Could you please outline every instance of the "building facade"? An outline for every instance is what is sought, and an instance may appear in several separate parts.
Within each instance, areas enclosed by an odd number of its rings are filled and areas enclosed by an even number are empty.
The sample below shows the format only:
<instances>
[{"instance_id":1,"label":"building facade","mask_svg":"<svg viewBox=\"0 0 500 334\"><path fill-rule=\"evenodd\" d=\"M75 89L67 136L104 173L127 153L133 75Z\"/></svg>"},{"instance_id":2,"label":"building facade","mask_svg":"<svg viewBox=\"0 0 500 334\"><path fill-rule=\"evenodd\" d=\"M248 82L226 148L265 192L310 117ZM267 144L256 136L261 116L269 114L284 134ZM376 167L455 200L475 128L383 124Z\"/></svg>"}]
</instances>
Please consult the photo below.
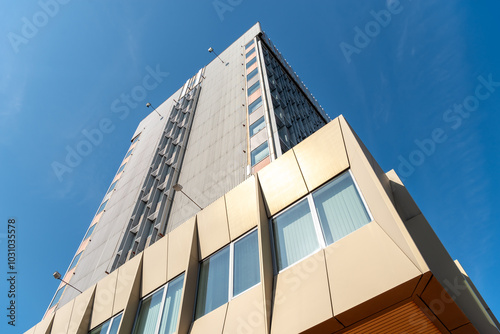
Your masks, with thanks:
<instances>
[{"instance_id":1,"label":"building facade","mask_svg":"<svg viewBox=\"0 0 500 334\"><path fill-rule=\"evenodd\" d=\"M342 116L331 121L257 23L215 59L191 78L174 94L142 121L132 138L131 145L63 279L83 291L82 295L62 282L43 319L30 333L306 333L498 333L499 324L459 263L452 260L395 173L384 173ZM182 185L183 193L176 191L174 185Z\"/></svg>"}]
</instances>

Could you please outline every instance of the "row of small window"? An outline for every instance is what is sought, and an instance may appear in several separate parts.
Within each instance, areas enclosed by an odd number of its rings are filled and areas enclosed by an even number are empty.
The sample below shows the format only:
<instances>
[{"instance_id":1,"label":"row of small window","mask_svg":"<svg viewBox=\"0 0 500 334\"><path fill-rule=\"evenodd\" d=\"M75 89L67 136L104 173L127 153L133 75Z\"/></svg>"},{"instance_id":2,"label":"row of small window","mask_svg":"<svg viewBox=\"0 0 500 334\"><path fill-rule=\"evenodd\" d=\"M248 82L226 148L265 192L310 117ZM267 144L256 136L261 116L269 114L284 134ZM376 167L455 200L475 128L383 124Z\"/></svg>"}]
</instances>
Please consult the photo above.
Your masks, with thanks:
<instances>
[{"instance_id":1,"label":"row of small window","mask_svg":"<svg viewBox=\"0 0 500 334\"><path fill-rule=\"evenodd\" d=\"M281 213L271 219L271 224L276 268L278 272L296 263L320 249L329 245L370 222L371 217L348 170ZM259 252L257 229L255 229L226 246L200 263L194 320L198 319L260 283ZM142 299L135 321L133 334L175 333L179 311L184 275L182 274L159 289ZM91 334L116 334L112 330L114 323L120 320L118 316L92 331Z\"/></svg>"}]
</instances>

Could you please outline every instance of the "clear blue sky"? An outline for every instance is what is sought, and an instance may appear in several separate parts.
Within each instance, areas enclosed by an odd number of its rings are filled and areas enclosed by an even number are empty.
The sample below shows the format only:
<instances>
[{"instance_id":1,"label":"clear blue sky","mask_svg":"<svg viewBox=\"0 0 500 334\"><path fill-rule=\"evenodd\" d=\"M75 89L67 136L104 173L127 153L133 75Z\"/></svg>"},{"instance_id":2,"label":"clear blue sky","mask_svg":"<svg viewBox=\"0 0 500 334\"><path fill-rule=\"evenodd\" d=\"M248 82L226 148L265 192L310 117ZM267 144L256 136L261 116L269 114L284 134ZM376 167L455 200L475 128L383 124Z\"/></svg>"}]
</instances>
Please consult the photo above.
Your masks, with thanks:
<instances>
[{"instance_id":1,"label":"clear blue sky","mask_svg":"<svg viewBox=\"0 0 500 334\"><path fill-rule=\"evenodd\" d=\"M411 193L453 258L459 259L496 315L500 317L500 290L497 283L500 272L500 227L494 211L500 200L500 131L500 89L494 82L500 82L499 3L495 1L412 1L408 0L394 1L271 1L219 0L219 6L226 5L218 13L212 1L71 1L44 9L35 1L3 1L0 5L0 108L1 208L0 246L2 250L0 284L0 332L21 333L40 321L58 285L51 273L66 270L127 149L136 126L147 113L146 102L158 105L212 59L208 46L221 51L258 21L330 116L344 115L385 171L395 168L402 175ZM6 327L6 225L9 216L18 219L18 326L14 329ZM64 162L68 147L73 149L84 137L82 131L95 129L103 118L110 118L114 128L79 164L59 180L52 167L54 161ZM141 83L148 66L170 74L124 117L112 112L112 102ZM390 17L379 17L378 30L372 15L389 6L394 10ZM358 27L363 31L368 27L371 37L356 36Z\"/></svg>"}]
</instances>

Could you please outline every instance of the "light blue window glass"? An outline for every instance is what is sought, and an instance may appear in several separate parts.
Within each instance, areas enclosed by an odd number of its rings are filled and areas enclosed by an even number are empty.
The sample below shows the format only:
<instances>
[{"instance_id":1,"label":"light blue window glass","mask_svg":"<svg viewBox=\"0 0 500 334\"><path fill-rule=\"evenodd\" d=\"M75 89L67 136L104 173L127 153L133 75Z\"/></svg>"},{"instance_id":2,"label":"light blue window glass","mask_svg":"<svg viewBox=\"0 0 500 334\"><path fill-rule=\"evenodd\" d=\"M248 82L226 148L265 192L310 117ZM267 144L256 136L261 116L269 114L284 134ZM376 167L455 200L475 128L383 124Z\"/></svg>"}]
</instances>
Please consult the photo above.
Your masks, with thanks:
<instances>
[{"instance_id":1,"label":"light blue window glass","mask_svg":"<svg viewBox=\"0 0 500 334\"><path fill-rule=\"evenodd\" d=\"M260 282L259 255L257 229L248 235L234 243L233 283L233 297L247 290Z\"/></svg>"},{"instance_id":2,"label":"light blue window glass","mask_svg":"<svg viewBox=\"0 0 500 334\"><path fill-rule=\"evenodd\" d=\"M195 315L195 320L224 304L228 302L229 294L229 259L230 251L229 247L225 247L224 249L213 255L201 263L198 290L196 310Z\"/></svg>"},{"instance_id":3,"label":"light blue window glass","mask_svg":"<svg viewBox=\"0 0 500 334\"><path fill-rule=\"evenodd\" d=\"M249 114L253 113L256 110L261 106L262 106L262 97L260 97L257 99L249 105Z\"/></svg>"},{"instance_id":4,"label":"light blue window glass","mask_svg":"<svg viewBox=\"0 0 500 334\"><path fill-rule=\"evenodd\" d=\"M124 164L120 166L119 171L118 169L117 174L120 174L123 170L125 167L126 163L124 163Z\"/></svg>"},{"instance_id":5,"label":"light blue window glass","mask_svg":"<svg viewBox=\"0 0 500 334\"><path fill-rule=\"evenodd\" d=\"M254 44L254 40L251 40L250 42L246 44L245 49L247 49Z\"/></svg>"},{"instance_id":6,"label":"light blue window glass","mask_svg":"<svg viewBox=\"0 0 500 334\"><path fill-rule=\"evenodd\" d=\"M181 298L182 294L182 290L184 279L184 274L175 279L169 283L167 287L167 291L165 299L163 308L161 321L158 334L171 334L176 332L177 320L179 315Z\"/></svg>"},{"instance_id":7,"label":"light blue window glass","mask_svg":"<svg viewBox=\"0 0 500 334\"><path fill-rule=\"evenodd\" d=\"M247 51L246 58L247 58L253 54L255 53L255 48L251 49L248 53Z\"/></svg>"},{"instance_id":8,"label":"light blue window glass","mask_svg":"<svg viewBox=\"0 0 500 334\"><path fill-rule=\"evenodd\" d=\"M109 189L108 190L106 194L110 192L115 188L116 184L118 181L118 180L114 182L113 182Z\"/></svg>"},{"instance_id":9,"label":"light blue window glass","mask_svg":"<svg viewBox=\"0 0 500 334\"><path fill-rule=\"evenodd\" d=\"M249 96L255 92L260 88L260 81L255 82L252 86L248 88L248 93L247 91L248 96Z\"/></svg>"},{"instance_id":10,"label":"light blue window glass","mask_svg":"<svg viewBox=\"0 0 500 334\"><path fill-rule=\"evenodd\" d=\"M140 135L141 134L137 135L132 141L132 145L134 143L139 139Z\"/></svg>"},{"instance_id":11,"label":"light blue window glass","mask_svg":"<svg viewBox=\"0 0 500 334\"><path fill-rule=\"evenodd\" d=\"M121 322L122 314L118 314L120 315L116 316L97 327L88 333L91 334L117 334L120 323Z\"/></svg>"},{"instance_id":12,"label":"light blue window glass","mask_svg":"<svg viewBox=\"0 0 500 334\"><path fill-rule=\"evenodd\" d=\"M125 159L130 156L133 151L133 149L130 149L127 153L124 159Z\"/></svg>"},{"instance_id":13,"label":"light blue window glass","mask_svg":"<svg viewBox=\"0 0 500 334\"><path fill-rule=\"evenodd\" d=\"M251 124L249 128L250 136L251 137L258 133L261 130L265 128L265 121L264 117L262 117L260 118L252 124Z\"/></svg>"},{"instance_id":14,"label":"light blue window glass","mask_svg":"<svg viewBox=\"0 0 500 334\"><path fill-rule=\"evenodd\" d=\"M97 212L96 215L102 212L105 208L108 201L107 199L104 203L102 203Z\"/></svg>"},{"instance_id":15,"label":"light blue window glass","mask_svg":"<svg viewBox=\"0 0 500 334\"><path fill-rule=\"evenodd\" d=\"M313 194L314 201L326 242L328 245L340 239L370 222L370 217L365 207L353 181L349 173L345 173L336 178Z\"/></svg>"},{"instance_id":16,"label":"light blue window glass","mask_svg":"<svg viewBox=\"0 0 500 334\"><path fill-rule=\"evenodd\" d=\"M62 288L61 288L57 291L55 296L49 307L50 308L57 304L59 301L64 291L65 287L64 285Z\"/></svg>"},{"instance_id":17,"label":"light blue window glass","mask_svg":"<svg viewBox=\"0 0 500 334\"><path fill-rule=\"evenodd\" d=\"M251 162L252 166L253 166L268 156L269 156L269 151L268 142L266 141L251 152Z\"/></svg>"},{"instance_id":18,"label":"light blue window glass","mask_svg":"<svg viewBox=\"0 0 500 334\"><path fill-rule=\"evenodd\" d=\"M78 262L79 258L80 258L83 251L79 253L74 257L74 258L68 270L70 270L75 267Z\"/></svg>"},{"instance_id":19,"label":"light blue window glass","mask_svg":"<svg viewBox=\"0 0 500 334\"><path fill-rule=\"evenodd\" d=\"M258 69L256 68L247 75L247 81L251 80L254 76L258 74Z\"/></svg>"},{"instance_id":20,"label":"light blue window glass","mask_svg":"<svg viewBox=\"0 0 500 334\"><path fill-rule=\"evenodd\" d=\"M249 61L246 66L247 69L253 65L256 61L256 57L255 57Z\"/></svg>"},{"instance_id":21,"label":"light blue window glass","mask_svg":"<svg viewBox=\"0 0 500 334\"><path fill-rule=\"evenodd\" d=\"M311 254L320 248L309 205L306 198L288 210L287 210L272 220L276 253L278 269L281 270Z\"/></svg>"},{"instance_id":22,"label":"light blue window glass","mask_svg":"<svg viewBox=\"0 0 500 334\"><path fill-rule=\"evenodd\" d=\"M84 238L84 240L88 239L91 235L93 231L95 228L96 224L95 224L91 226L88 230Z\"/></svg>"},{"instance_id":23,"label":"light blue window glass","mask_svg":"<svg viewBox=\"0 0 500 334\"><path fill-rule=\"evenodd\" d=\"M164 289L163 287L159 290L142 300L137 318L134 327L133 334L155 334L156 328L157 328L158 318L162 304Z\"/></svg>"}]
</instances>

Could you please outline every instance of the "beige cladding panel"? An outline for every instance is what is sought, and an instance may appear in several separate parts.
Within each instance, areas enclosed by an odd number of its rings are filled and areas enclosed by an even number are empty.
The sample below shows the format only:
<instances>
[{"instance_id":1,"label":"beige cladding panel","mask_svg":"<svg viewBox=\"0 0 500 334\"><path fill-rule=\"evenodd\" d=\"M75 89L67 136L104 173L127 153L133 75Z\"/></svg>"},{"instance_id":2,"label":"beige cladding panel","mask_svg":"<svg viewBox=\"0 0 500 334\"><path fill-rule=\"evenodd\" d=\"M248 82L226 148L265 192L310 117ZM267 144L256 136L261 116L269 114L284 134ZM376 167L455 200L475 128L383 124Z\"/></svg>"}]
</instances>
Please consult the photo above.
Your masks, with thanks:
<instances>
[{"instance_id":1,"label":"beige cladding panel","mask_svg":"<svg viewBox=\"0 0 500 334\"><path fill-rule=\"evenodd\" d=\"M87 334L90 324L90 319L92 310L92 306L94 301L94 297L96 286L97 285L93 285L92 287L86 290L81 294L76 297L75 300L68 329L68 334Z\"/></svg>"},{"instance_id":2,"label":"beige cladding panel","mask_svg":"<svg viewBox=\"0 0 500 334\"><path fill-rule=\"evenodd\" d=\"M283 271L277 275L274 301L272 314L271 333L299 333L325 321L332 319L333 315L327 272L325 265L325 258L323 249L313 255ZM344 328L341 324L333 320L332 326L332 331Z\"/></svg>"},{"instance_id":3,"label":"beige cladding panel","mask_svg":"<svg viewBox=\"0 0 500 334\"><path fill-rule=\"evenodd\" d=\"M262 286L260 284L245 292L229 302L226 318L223 331L224 334L244 333L247 334L266 334L266 323L263 309L264 305L262 290Z\"/></svg>"},{"instance_id":4,"label":"beige cladding panel","mask_svg":"<svg viewBox=\"0 0 500 334\"><path fill-rule=\"evenodd\" d=\"M309 191L312 191L349 167L349 163L338 118L333 120L293 148L299 165Z\"/></svg>"},{"instance_id":5,"label":"beige cladding panel","mask_svg":"<svg viewBox=\"0 0 500 334\"><path fill-rule=\"evenodd\" d=\"M197 217L198 227L200 245L200 249L202 260L230 242L225 201L224 196L223 196L198 213Z\"/></svg>"},{"instance_id":6,"label":"beige cladding panel","mask_svg":"<svg viewBox=\"0 0 500 334\"><path fill-rule=\"evenodd\" d=\"M390 200L363 152L352 131L343 117L339 116L338 118L340 122L350 164L350 169L353 174L363 196L374 219L387 234L419 269L423 272L429 271L428 267L400 218L393 204Z\"/></svg>"},{"instance_id":7,"label":"beige cladding panel","mask_svg":"<svg viewBox=\"0 0 500 334\"><path fill-rule=\"evenodd\" d=\"M112 315L115 291L116 289L116 285L118 274L118 270L113 272L98 282L97 284L92 311L91 318L90 329L94 328L103 322L109 319Z\"/></svg>"},{"instance_id":8,"label":"beige cladding panel","mask_svg":"<svg viewBox=\"0 0 500 334\"><path fill-rule=\"evenodd\" d=\"M196 216L195 216L172 231L168 234L167 271L167 281L168 281L185 271L186 271L191 251L191 245L193 237L193 233L195 233L195 224Z\"/></svg>"},{"instance_id":9,"label":"beige cladding panel","mask_svg":"<svg viewBox=\"0 0 500 334\"><path fill-rule=\"evenodd\" d=\"M196 320L193 324L191 329L190 334L208 334L206 333L215 334L222 334L227 310L228 304L225 304Z\"/></svg>"},{"instance_id":10,"label":"beige cladding panel","mask_svg":"<svg viewBox=\"0 0 500 334\"><path fill-rule=\"evenodd\" d=\"M329 246L325 250L328 273L335 316L345 325L351 324L352 316L343 313L365 302L398 286L421 276L422 274L397 246L376 223L372 222L366 225ZM390 296L398 300L387 299L382 301L378 300L371 308L366 306L367 314L356 314L360 319L383 308L410 297L416 285L416 280L413 285L399 292L400 296Z\"/></svg>"},{"instance_id":11,"label":"beige cladding panel","mask_svg":"<svg viewBox=\"0 0 500 334\"><path fill-rule=\"evenodd\" d=\"M290 150L272 163L258 172L259 180L270 216L275 214L299 199L307 194L308 191L297 162L293 150Z\"/></svg>"},{"instance_id":12,"label":"beige cladding panel","mask_svg":"<svg viewBox=\"0 0 500 334\"><path fill-rule=\"evenodd\" d=\"M143 251L143 257L142 284L141 287L141 298L148 294L167 282L167 257L168 235L167 235Z\"/></svg>"},{"instance_id":13,"label":"beige cladding panel","mask_svg":"<svg viewBox=\"0 0 500 334\"><path fill-rule=\"evenodd\" d=\"M256 180L255 176L251 176L251 177L235 188L226 194L226 199L229 233L231 240L234 240L257 225L258 219L258 210L256 200L257 200L256 187Z\"/></svg>"},{"instance_id":14,"label":"beige cladding panel","mask_svg":"<svg viewBox=\"0 0 500 334\"><path fill-rule=\"evenodd\" d=\"M52 313L52 314L48 316L35 326L34 334L49 334L51 330L54 318L54 313Z\"/></svg>"},{"instance_id":15,"label":"beige cladding panel","mask_svg":"<svg viewBox=\"0 0 500 334\"><path fill-rule=\"evenodd\" d=\"M52 327L51 334L68 334L68 327L71 317L75 301L74 299L69 302L57 310L54 317L54 321Z\"/></svg>"},{"instance_id":16,"label":"beige cladding panel","mask_svg":"<svg viewBox=\"0 0 500 334\"><path fill-rule=\"evenodd\" d=\"M132 296L132 292L135 285L140 284L136 281L139 280L140 282L140 272L142 260L142 253L136 256L118 268L118 275L113 307L113 315L125 309L131 297L136 297L134 298L139 299L139 295Z\"/></svg>"}]
</instances>

